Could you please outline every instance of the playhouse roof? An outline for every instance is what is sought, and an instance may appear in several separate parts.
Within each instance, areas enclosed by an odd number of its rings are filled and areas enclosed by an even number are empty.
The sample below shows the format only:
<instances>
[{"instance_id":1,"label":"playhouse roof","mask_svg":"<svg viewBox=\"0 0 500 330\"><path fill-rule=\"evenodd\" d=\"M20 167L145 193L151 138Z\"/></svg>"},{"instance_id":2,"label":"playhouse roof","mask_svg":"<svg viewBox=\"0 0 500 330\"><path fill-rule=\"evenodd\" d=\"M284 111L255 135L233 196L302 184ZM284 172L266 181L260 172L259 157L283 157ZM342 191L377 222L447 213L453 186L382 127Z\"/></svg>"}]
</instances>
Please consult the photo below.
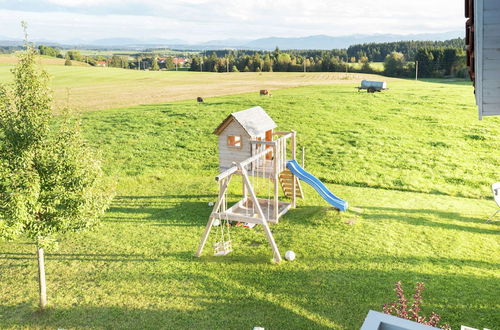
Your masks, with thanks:
<instances>
[{"instance_id":1,"label":"playhouse roof","mask_svg":"<svg viewBox=\"0 0 500 330\"><path fill-rule=\"evenodd\" d=\"M219 126L215 129L214 134L219 135L223 132L226 127L230 124L232 120L236 120L245 130L250 136L258 136L264 133L269 130L276 128L277 126L270 116L259 106L230 114Z\"/></svg>"}]
</instances>

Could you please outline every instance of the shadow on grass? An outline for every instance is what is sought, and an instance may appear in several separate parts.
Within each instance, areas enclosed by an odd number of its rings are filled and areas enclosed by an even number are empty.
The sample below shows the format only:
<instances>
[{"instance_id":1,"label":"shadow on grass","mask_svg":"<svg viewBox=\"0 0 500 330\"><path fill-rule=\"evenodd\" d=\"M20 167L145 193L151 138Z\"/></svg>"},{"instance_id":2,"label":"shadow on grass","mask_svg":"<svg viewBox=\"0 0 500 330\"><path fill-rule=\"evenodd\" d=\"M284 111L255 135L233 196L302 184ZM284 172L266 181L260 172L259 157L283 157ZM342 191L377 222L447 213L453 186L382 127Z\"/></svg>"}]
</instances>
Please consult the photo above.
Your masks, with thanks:
<instances>
[{"instance_id":1,"label":"shadow on grass","mask_svg":"<svg viewBox=\"0 0 500 330\"><path fill-rule=\"evenodd\" d=\"M275 267L257 272L250 266L238 269L218 270L212 267L201 272L179 274L176 278L185 277L199 290L185 292L181 290L167 291L149 288L143 292L141 302L145 299L155 303L142 307L137 307L135 290L113 293L112 301L120 296L120 306L106 304L106 300L100 305L77 304L70 306L52 306L44 313L36 313L34 305L26 304L0 306L0 313L3 317L2 325L8 327L93 328L188 329L192 328L209 329L234 328L249 329L255 326L279 329L314 329L325 328L354 329L360 327L369 309L381 310L383 304L396 300L392 285L401 280L409 296L416 282L423 281L426 285L423 308L424 314L437 313L454 328L462 324L478 327L495 325L498 320L496 307L497 301L495 292L499 282L494 278L449 274L430 274L404 270L382 270L370 269L362 264L354 268L325 270L314 269L306 270ZM123 280L128 282L128 286L135 287L144 283L168 282L174 280L166 274L141 273L139 277L124 272Z\"/></svg>"},{"instance_id":2,"label":"shadow on grass","mask_svg":"<svg viewBox=\"0 0 500 330\"><path fill-rule=\"evenodd\" d=\"M1 325L7 327L91 328L165 328L180 329L195 328L206 329L263 327L281 329L298 328L302 329L327 328L359 329L369 309L381 310L382 304L394 301L393 284L401 280L409 291L417 281L424 281L428 288L424 294L424 310L427 315L434 311L441 314L444 321L457 328L461 323L476 327L498 325L497 305L498 278L458 274L444 270L448 267L473 267L486 270L497 270L498 264L467 259L434 257L362 256L342 255L332 258L320 252L308 260L269 266L271 254L266 245L266 254L244 255L232 255L226 258L205 257L196 260L192 251L159 254L159 259L145 259L139 254L50 254L47 258L85 262L103 261L136 262L148 261L147 271L123 269L115 279L128 284L102 300L91 300L89 304L67 302L63 305L54 305L44 313L36 313L34 304L0 305ZM186 198L159 196L125 198L121 196L114 206L121 213L132 216L143 215L145 223L156 225L172 222L174 226L189 223L202 228L211 209L203 202L192 202L197 196ZM479 223L477 219L471 219L454 212L443 212L432 210L412 210L392 208L363 207L366 211L362 216L368 220L395 220L424 225L444 226L455 230L469 230L466 226L434 222L425 218L426 214L465 223ZM293 211L284 221L299 225L320 223L337 219L338 212L323 206L305 206ZM155 266L168 259L190 266L173 273L165 273ZM34 253L1 253L0 259L35 259ZM169 284L176 281L188 281L194 290L182 291ZM92 287L94 281L101 284L109 274L97 274L84 285ZM428 264L420 271L410 270L417 264ZM282 240L289 234L282 231L280 235ZM369 214L371 210L388 214ZM436 270L429 269L429 264L435 264ZM58 293L71 296L72 292ZM142 203L149 205L144 211ZM151 303L141 305L138 301Z\"/></svg>"},{"instance_id":3,"label":"shadow on grass","mask_svg":"<svg viewBox=\"0 0 500 330\"><path fill-rule=\"evenodd\" d=\"M45 257L48 260L63 260L86 261L95 261L118 262L153 262L158 261L158 259L150 258L144 258L144 256L139 254L72 254L50 253L46 253ZM35 252L31 253L18 253L2 252L0 255L0 259L19 260L37 260Z\"/></svg>"},{"instance_id":4,"label":"shadow on grass","mask_svg":"<svg viewBox=\"0 0 500 330\"><path fill-rule=\"evenodd\" d=\"M117 196L103 218L103 222L130 223L141 223L159 226L197 226L207 221L212 209L206 202L198 201L210 197L214 198L215 195L166 195L162 196Z\"/></svg>"},{"instance_id":5,"label":"shadow on grass","mask_svg":"<svg viewBox=\"0 0 500 330\"><path fill-rule=\"evenodd\" d=\"M431 274L395 269L380 270L370 269L369 265L360 260L357 267L351 264L349 269L340 270L310 271L289 271L285 273L277 271L276 277L268 276L261 279L257 279L251 275L242 274L236 280L242 285L247 285L256 291L271 288L271 294L277 297L295 297L296 307L300 314L311 313L317 315L316 319L326 319L350 329L359 328L365 315L369 309L381 310L383 304L396 300L392 286L398 281L402 281L409 297L417 281L424 282L428 288L424 293L424 313L436 312L442 315L444 322L451 322L454 328L464 323L479 327L480 326L497 324L498 318L496 310L497 299L495 293L498 286L497 278L437 273Z\"/></svg>"},{"instance_id":6,"label":"shadow on grass","mask_svg":"<svg viewBox=\"0 0 500 330\"><path fill-rule=\"evenodd\" d=\"M394 220L403 222L409 224L420 226L440 227L445 229L454 230L459 230L483 234L499 235L500 231L495 229L497 224L493 223L486 223L484 219L478 219L463 216L459 213L455 212L433 210L431 209L409 209L382 207L361 206L368 211L362 217L368 220ZM458 221L471 224L479 224L488 225L489 228L478 227L474 227L452 223L435 221L430 219L437 218ZM376 213L370 214L370 210L376 211Z\"/></svg>"},{"instance_id":7,"label":"shadow on grass","mask_svg":"<svg viewBox=\"0 0 500 330\"><path fill-rule=\"evenodd\" d=\"M462 78L420 78L419 81L431 83L448 84L453 85L468 86L472 86L472 82L468 79Z\"/></svg>"},{"instance_id":8,"label":"shadow on grass","mask_svg":"<svg viewBox=\"0 0 500 330\"><path fill-rule=\"evenodd\" d=\"M144 292L142 296L155 303L142 307L130 307L138 305L134 301L137 293L117 292L120 297L120 306L100 305L83 305L62 306L52 305L43 313L37 312L35 305L25 304L0 306L0 313L3 317L2 326L10 327L14 326L29 327L72 328L163 329L212 329L235 328L250 329L255 326L271 323L282 329L297 326L301 328L318 328L315 322L305 319L301 316L261 297L252 294L243 288L227 286L221 279L198 274L184 274L196 286L203 285L202 290L194 293L177 290L170 292L159 290ZM143 283L154 283L159 280L164 281L173 280L167 276L163 280L156 274L141 274L140 278L133 276L126 279L131 286ZM184 304L179 306L181 300Z\"/></svg>"}]
</instances>

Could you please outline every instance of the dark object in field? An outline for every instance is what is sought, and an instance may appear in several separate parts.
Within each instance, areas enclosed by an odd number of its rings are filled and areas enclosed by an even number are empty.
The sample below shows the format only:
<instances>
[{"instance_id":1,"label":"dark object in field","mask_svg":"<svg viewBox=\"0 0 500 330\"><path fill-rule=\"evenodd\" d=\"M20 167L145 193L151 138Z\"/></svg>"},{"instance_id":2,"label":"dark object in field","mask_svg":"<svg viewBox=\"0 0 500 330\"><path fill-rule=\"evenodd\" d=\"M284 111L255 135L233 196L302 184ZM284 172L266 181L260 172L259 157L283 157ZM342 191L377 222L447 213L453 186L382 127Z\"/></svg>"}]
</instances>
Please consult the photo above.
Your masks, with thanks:
<instances>
[{"instance_id":1,"label":"dark object in field","mask_svg":"<svg viewBox=\"0 0 500 330\"><path fill-rule=\"evenodd\" d=\"M360 87L356 87L359 91L363 89L366 89L368 93L371 93L380 92L383 90L388 90L386 83L387 82L379 81L374 81L362 80L361 85Z\"/></svg>"},{"instance_id":2,"label":"dark object in field","mask_svg":"<svg viewBox=\"0 0 500 330\"><path fill-rule=\"evenodd\" d=\"M197 102L199 103L203 103L204 101L202 97L197 97Z\"/></svg>"},{"instance_id":3,"label":"dark object in field","mask_svg":"<svg viewBox=\"0 0 500 330\"><path fill-rule=\"evenodd\" d=\"M270 90L264 89L262 90L260 90L260 95L263 96L272 96L272 94L268 91Z\"/></svg>"}]
</instances>

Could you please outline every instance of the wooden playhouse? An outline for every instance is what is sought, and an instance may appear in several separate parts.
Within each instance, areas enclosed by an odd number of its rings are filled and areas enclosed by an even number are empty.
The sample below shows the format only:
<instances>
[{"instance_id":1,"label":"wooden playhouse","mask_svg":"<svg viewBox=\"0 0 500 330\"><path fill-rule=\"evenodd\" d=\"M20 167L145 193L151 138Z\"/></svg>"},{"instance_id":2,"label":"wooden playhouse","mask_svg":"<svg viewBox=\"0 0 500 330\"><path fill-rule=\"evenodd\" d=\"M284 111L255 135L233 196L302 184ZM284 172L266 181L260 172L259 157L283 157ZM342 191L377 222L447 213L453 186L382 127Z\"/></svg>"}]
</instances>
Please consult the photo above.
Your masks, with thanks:
<instances>
[{"instance_id":1,"label":"wooden playhouse","mask_svg":"<svg viewBox=\"0 0 500 330\"><path fill-rule=\"evenodd\" d=\"M227 226L232 222L262 225L268 241L274 253L274 260L278 262L282 259L268 225L278 223L281 217L291 209L296 207L296 198L303 198L303 192L299 179L308 183L328 202L339 210L343 211L347 209L347 203L334 195L316 178L302 168L296 161L296 131L276 131L277 125L267 113L260 107L254 107L249 109L230 114L214 131L218 138L220 174L215 178L219 185L219 193L195 256L200 256L206 243L211 229L215 225L220 233L221 240L214 245L216 255L225 255L232 250L230 238L225 237L224 231L228 231ZM230 183L235 177L242 182L242 199L232 205L228 205L227 192ZM280 190L281 190L288 200L280 200Z\"/></svg>"},{"instance_id":2,"label":"wooden playhouse","mask_svg":"<svg viewBox=\"0 0 500 330\"><path fill-rule=\"evenodd\" d=\"M303 196L302 190L299 180L286 168L287 157L296 160L296 133L275 131L277 125L261 107L254 107L249 109L230 114L213 132L218 136L220 174L215 178L219 185L219 195L211 214L196 254L200 256L215 220L230 222L238 222L262 225L268 241L273 251L275 261L279 262L281 257L269 227L269 223L278 223L280 218L289 210L296 206L296 198ZM242 180L242 199L233 205L227 206L227 190L231 180L236 176ZM267 196L258 196L256 185L262 184L263 179L270 185ZM291 198L290 202L280 201L279 196L280 187L285 195ZM225 244L225 248L232 249Z\"/></svg>"}]
</instances>

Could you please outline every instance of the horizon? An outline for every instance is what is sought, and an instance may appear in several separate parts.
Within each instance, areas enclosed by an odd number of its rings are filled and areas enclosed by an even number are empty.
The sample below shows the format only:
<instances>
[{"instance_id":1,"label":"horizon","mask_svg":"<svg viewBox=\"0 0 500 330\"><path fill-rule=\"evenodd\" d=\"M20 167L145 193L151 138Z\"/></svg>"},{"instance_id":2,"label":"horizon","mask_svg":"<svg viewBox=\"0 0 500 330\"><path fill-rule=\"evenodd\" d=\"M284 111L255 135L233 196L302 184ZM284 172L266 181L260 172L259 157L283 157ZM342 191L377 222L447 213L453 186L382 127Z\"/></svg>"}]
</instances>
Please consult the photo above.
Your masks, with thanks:
<instances>
[{"instance_id":1,"label":"horizon","mask_svg":"<svg viewBox=\"0 0 500 330\"><path fill-rule=\"evenodd\" d=\"M249 41L264 38L299 38L322 35L333 37L341 37L357 35L411 35L449 33L461 31L464 23L462 6L457 4L455 0L443 0L438 3L430 0L423 0L416 3L402 3L396 0L381 0L376 7L370 0L360 0L355 4L346 4L339 0L325 1L318 0L262 1L250 3L240 0L227 3L221 0L176 0L165 3L158 0L112 0L102 3L96 0L16 0L12 1L0 0L0 19L3 23L0 37L11 39L22 39L21 20L28 22L30 37L34 40L45 40L60 43L86 42L104 39L124 38L150 40L161 39L182 41L187 44L233 39Z\"/></svg>"}]
</instances>

